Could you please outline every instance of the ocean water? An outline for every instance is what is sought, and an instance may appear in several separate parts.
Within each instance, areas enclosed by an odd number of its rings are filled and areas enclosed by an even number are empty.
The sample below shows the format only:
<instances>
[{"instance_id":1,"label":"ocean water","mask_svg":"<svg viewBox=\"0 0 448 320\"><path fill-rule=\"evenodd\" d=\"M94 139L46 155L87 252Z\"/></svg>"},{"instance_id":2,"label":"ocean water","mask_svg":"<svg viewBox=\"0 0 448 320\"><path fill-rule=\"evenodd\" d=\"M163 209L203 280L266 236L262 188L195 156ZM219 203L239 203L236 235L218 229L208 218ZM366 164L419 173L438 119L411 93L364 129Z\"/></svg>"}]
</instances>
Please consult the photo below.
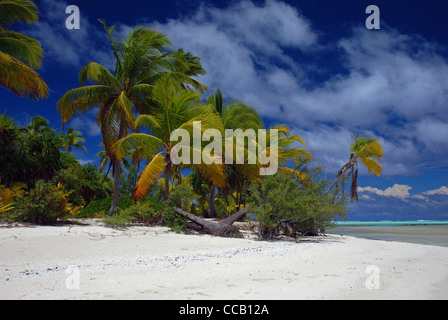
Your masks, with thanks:
<instances>
[{"instance_id":1,"label":"ocean water","mask_svg":"<svg viewBox=\"0 0 448 320\"><path fill-rule=\"evenodd\" d=\"M432 245L448 247L448 221L419 220L417 221L343 221L337 222L337 226L326 231L331 234L336 234L352 236L376 240L405 242L428 245Z\"/></svg>"}]
</instances>

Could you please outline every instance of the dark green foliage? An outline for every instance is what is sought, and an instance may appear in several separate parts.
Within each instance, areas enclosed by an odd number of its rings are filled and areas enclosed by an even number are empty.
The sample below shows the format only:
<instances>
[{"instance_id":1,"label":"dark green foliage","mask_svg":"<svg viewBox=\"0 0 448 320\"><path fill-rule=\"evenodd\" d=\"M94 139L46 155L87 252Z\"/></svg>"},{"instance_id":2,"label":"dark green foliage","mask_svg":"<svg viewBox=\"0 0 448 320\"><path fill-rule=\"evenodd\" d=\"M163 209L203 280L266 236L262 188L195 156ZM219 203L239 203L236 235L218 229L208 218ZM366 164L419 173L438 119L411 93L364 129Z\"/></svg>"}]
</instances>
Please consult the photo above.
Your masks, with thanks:
<instances>
[{"instance_id":1,"label":"dark green foliage","mask_svg":"<svg viewBox=\"0 0 448 320\"><path fill-rule=\"evenodd\" d=\"M167 205L170 206L177 208L180 208L185 210L189 210L192 203L196 198L195 193L194 195L193 191L190 186L184 184L180 184L175 187L172 191L167 201Z\"/></svg>"},{"instance_id":2,"label":"dark green foliage","mask_svg":"<svg viewBox=\"0 0 448 320\"><path fill-rule=\"evenodd\" d=\"M104 177L98 173L97 167L89 164L82 167L74 156L62 151L67 143L63 133L58 133L49 127L49 121L42 117L35 116L27 127L17 127L12 119L4 115L0 115L0 180L4 185L9 186L17 182L25 183L31 192L38 192L33 190L37 180L43 180L56 187L60 182L68 193L67 201L76 206L85 206L93 200L105 198L110 192L107 187L107 183L102 184ZM23 214L24 220L40 220L40 218L28 218Z\"/></svg>"},{"instance_id":3,"label":"dark green foliage","mask_svg":"<svg viewBox=\"0 0 448 320\"><path fill-rule=\"evenodd\" d=\"M97 199L101 199L107 197L108 191L105 185L101 183L103 178L98 172L97 167L90 164L83 166L76 162L76 164L70 164L70 166L62 169L57 173L53 180L56 182L63 183L66 189L75 191L69 197L70 202L78 206L84 206Z\"/></svg>"},{"instance_id":4,"label":"dark green foliage","mask_svg":"<svg viewBox=\"0 0 448 320\"><path fill-rule=\"evenodd\" d=\"M0 115L0 147L4 147L8 145L16 139L17 133L17 128L14 122L14 120L4 115Z\"/></svg>"},{"instance_id":5,"label":"dark green foliage","mask_svg":"<svg viewBox=\"0 0 448 320\"><path fill-rule=\"evenodd\" d=\"M35 116L29 126L17 128L12 119L2 115L0 119L0 179L8 185L18 182L26 183L29 187L33 187L37 180L51 180L58 170L62 169L61 156L61 149L63 145L63 138L60 134L56 134L52 129L48 127L49 122L44 118Z\"/></svg>"},{"instance_id":6,"label":"dark green foliage","mask_svg":"<svg viewBox=\"0 0 448 320\"><path fill-rule=\"evenodd\" d=\"M54 224L60 219L64 218L69 213L67 209L66 210L67 199L64 191L53 184L39 180L36 183L34 188L27 192L23 198L18 198L14 209L9 212L8 211L7 220L12 221L20 221L46 225L50 224Z\"/></svg>"},{"instance_id":7,"label":"dark green foliage","mask_svg":"<svg viewBox=\"0 0 448 320\"><path fill-rule=\"evenodd\" d=\"M168 207L165 212L164 219L163 219L166 226L170 228L177 233L180 233L185 227L188 220L187 218L176 214L174 207Z\"/></svg>"},{"instance_id":8,"label":"dark green foliage","mask_svg":"<svg viewBox=\"0 0 448 320\"><path fill-rule=\"evenodd\" d=\"M26 179L29 181L24 181L29 185L33 185L31 179L38 180L48 180L52 179L58 170L62 169L60 158L61 153L60 148L62 147L63 143L61 136L57 135L53 132L44 132L37 135L29 137L24 144L27 154Z\"/></svg>"},{"instance_id":9,"label":"dark green foliage","mask_svg":"<svg viewBox=\"0 0 448 320\"><path fill-rule=\"evenodd\" d=\"M124 209L120 209L118 214L111 216L105 215L102 220L104 222L108 224L113 225L122 226L132 222L139 222L147 224L158 224L161 222L162 218L165 213L165 206L159 202L149 197L146 197L137 203L132 205Z\"/></svg>"},{"instance_id":10,"label":"dark green foliage","mask_svg":"<svg viewBox=\"0 0 448 320\"><path fill-rule=\"evenodd\" d=\"M76 217L82 218L99 217L108 212L112 202L112 197L107 197L107 198L96 200L89 203ZM132 206L134 204L130 196L124 196L119 198L118 208L122 210Z\"/></svg>"},{"instance_id":11,"label":"dark green foliage","mask_svg":"<svg viewBox=\"0 0 448 320\"><path fill-rule=\"evenodd\" d=\"M19 133L18 129L15 124L14 120L4 115L0 115L0 179L4 185L11 185L15 182L19 182L16 178L19 174L19 170L18 165L22 161L19 150L19 146L18 141Z\"/></svg>"},{"instance_id":12,"label":"dark green foliage","mask_svg":"<svg viewBox=\"0 0 448 320\"><path fill-rule=\"evenodd\" d=\"M200 210L201 215L208 215L208 202L210 198L209 191L210 193L210 187L209 182L195 171L192 171L190 175L190 183L194 193L198 196L197 202L197 206Z\"/></svg>"},{"instance_id":13,"label":"dark green foliage","mask_svg":"<svg viewBox=\"0 0 448 320\"><path fill-rule=\"evenodd\" d=\"M180 184L174 188L169 197L167 201L168 206L165 212L164 219L166 226L170 227L173 231L180 232L185 226L188 219L175 213L175 208L180 208L184 210L189 211L190 210L194 200L196 200L196 196L194 195L193 191L189 185Z\"/></svg>"},{"instance_id":14,"label":"dark green foliage","mask_svg":"<svg viewBox=\"0 0 448 320\"><path fill-rule=\"evenodd\" d=\"M260 239L266 239L276 237L280 235L296 236L303 235L315 235L325 230L332 222L337 217L344 217L346 210L346 201L342 198L337 198L332 194L325 194L326 186L326 181L320 181L317 176L313 176L311 184L303 185L295 178L289 174L285 173L281 173L266 177L257 183L253 183L250 189L251 193L250 204L254 214L254 218L260 223L259 233Z\"/></svg>"}]
</instances>

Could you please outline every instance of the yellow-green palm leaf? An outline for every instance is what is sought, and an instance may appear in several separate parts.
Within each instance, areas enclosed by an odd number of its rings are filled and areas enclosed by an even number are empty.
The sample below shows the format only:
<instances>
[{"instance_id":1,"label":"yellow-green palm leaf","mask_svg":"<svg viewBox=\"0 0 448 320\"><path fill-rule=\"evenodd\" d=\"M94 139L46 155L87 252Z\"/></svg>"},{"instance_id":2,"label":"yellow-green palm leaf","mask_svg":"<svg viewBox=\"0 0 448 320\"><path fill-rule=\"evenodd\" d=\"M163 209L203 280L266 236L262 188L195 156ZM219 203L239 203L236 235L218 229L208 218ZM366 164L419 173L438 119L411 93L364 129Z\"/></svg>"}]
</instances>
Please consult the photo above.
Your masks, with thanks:
<instances>
[{"instance_id":1,"label":"yellow-green palm leaf","mask_svg":"<svg viewBox=\"0 0 448 320\"><path fill-rule=\"evenodd\" d=\"M381 143L377 140L373 138L359 137L357 137L355 141L352 143L351 147L351 151L361 158L364 157L374 157L378 159L382 159L384 152Z\"/></svg>"},{"instance_id":2,"label":"yellow-green palm leaf","mask_svg":"<svg viewBox=\"0 0 448 320\"><path fill-rule=\"evenodd\" d=\"M370 174L373 173L377 176L381 176L382 170L382 165L377 161L383 158L384 152L381 143L377 140L373 138L360 137L356 137L356 140L352 143L351 148L351 152L353 152L357 158L360 158L362 163L366 166Z\"/></svg>"},{"instance_id":3,"label":"yellow-green palm leaf","mask_svg":"<svg viewBox=\"0 0 448 320\"><path fill-rule=\"evenodd\" d=\"M18 95L31 98L34 100L38 100L40 98L48 96L48 86L36 71L26 64L0 51L0 85L8 89Z\"/></svg>"},{"instance_id":4,"label":"yellow-green palm leaf","mask_svg":"<svg viewBox=\"0 0 448 320\"><path fill-rule=\"evenodd\" d=\"M22 61L26 62L27 64L33 68L39 68L42 60L43 52L41 45L39 41L35 39L14 31L4 30L6 31L0 31L0 51Z\"/></svg>"},{"instance_id":5,"label":"yellow-green palm leaf","mask_svg":"<svg viewBox=\"0 0 448 320\"><path fill-rule=\"evenodd\" d=\"M28 23L33 23L38 19L37 8L35 4L31 1L25 0L0 0L0 85L20 96L28 97L37 100L48 96L48 89L47 85L40 76L33 68L39 68L41 63L43 52L40 42L21 33L6 29L9 25L20 21Z\"/></svg>"},{"instance_id":6,"label":"yellow-green palm leaf","mask_svg":"<svg viewBox=\"0 0 448 320\"><path fill-rule=\"evenodd\" d=\"M165 157L162 152L157 154L145 168L142 172L134 189L133 193L133 197L138 198L143 198L146 194L150 186L156 183L160 176L163 172L165 168Z\"/></svg>"},{"instance_id":7,"label":"yellow-green palm leaf","mask_svg":"<svg viewBox=\"0 0 448 320\"><path fill-rule=\"evenodd\" d=\"M10 25L15 22L22 21L27 23L31 23L35 22L38 18L38 10L36 5L32 1L24 0L0 0L0 25L5 26Z\"/></svg>"},{"instance_id":8,"label":"yellow-green palm leaf","mask_svg":"<svg viewBox=\"0 0 448 320\"><path fill-rule=\"evenodd\" d=\"M376 160L371 157L361 157L361 161L367 168L369 172L369 174L373 174L372 173L379 177L381 176L382 170L382 165Z\"/></svg>"},{"instance_id":9,"label":"yellow-green palm leaf","mask_svg":"<svg viewBox=\"0 0 448 320\"><path fill-rule=\"evenodd\" d=\"M113 145L112 149L118 159L128 157L134 152L138 150L140 155L148 159L152 158L152 155L160 150L164 146L164 142L162 140L155 136L143 133L133 133L118 141Z\"/></svg>"}]
</instances>

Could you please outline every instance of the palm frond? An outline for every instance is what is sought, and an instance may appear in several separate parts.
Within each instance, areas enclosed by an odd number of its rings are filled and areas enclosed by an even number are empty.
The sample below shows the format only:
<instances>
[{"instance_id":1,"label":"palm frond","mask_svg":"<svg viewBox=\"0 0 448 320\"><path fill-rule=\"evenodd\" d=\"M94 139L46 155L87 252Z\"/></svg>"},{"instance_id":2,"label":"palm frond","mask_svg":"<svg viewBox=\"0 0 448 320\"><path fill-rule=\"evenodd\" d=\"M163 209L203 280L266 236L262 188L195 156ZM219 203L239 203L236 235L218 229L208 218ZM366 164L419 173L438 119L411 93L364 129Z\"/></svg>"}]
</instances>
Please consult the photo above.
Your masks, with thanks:
<instances>
[{"instance_id":1,"label":"palm frond","mask_svg":"<svg viewBox=\"0 0 448 320\"><path fill-rule=\"evenodd\" d=\"M141 152L145 158L150 159L154 153L158 151L163 145L163 141L157 137L143 133L132 133L116 142L112 148L112 150L119 159L127 157L134 151L139 150L140 154Z\"/></svg>"},{"instance_id":2,"label":"palm frond","mask_svg":"<svg viewBox=\"0 0 448 320\"><path fill-rule=\"evenodd\" d=\"M359 137L357 137L355 141L352 143L351 147L351 151L356 154L360 157L374 157L380 159L381 159L384 153L380 142L377 140L373 138Z\"/></svg>"},{"instance_id":3,"label":"palm frond","mask_svg":"<svg viewBox=\"0 0 448 320\"><path fill-rule=\"evenodd\" d=\"M135 198L143 198L146 194L150 186L152 185L159 179L165 168L165 157L162 152L157 154L145 168L140 175L137 183L134 188L132 196Z\"/></svg>"},{"instance_id":4,"label":"palm frond","mask_svg":"<svg viewBox=\"0 0 448 320\"><path fill-rule=\"evenodd\" d=\"M116 78L109 70L100 64L95 62L91 62L82 68L79 74L79 81L82 86L86 81L90 81L95 84L100 84L110 86L117 90L120 90L121 86L120 82Z\"/></svg>"},{"instance_id":5,"label":"palm frond","mask_svg":"<svg viewBox=\"0 0 448 320\"><path fill-rule=\"evenodd\" d=\"M34 2L26 0L2 0L0 3L0 26L4 26L11 25L12 23L20 21L28 23L32 23L38 20L38 11L37 7Z\"/></svg>"},{"instance_id":6,"label":"palm frond","mask_svg":"<svg viewBox=\"0 0 448 320\"><path fill-rule=\"evenodd\" d=\"M163 123L161 123L157 117L152 115L142 114L140 115L139 115L135 121L135 127L142 127L151 128L155 130L163 128L162 127Z\"/></svg>"},{"instance_id":7,"label":"palm frond","mask_svg":"<svg viewBox=\"0 0 448 320\"><path fill-rule=\"evenodd\" d=\"M10 55L17 59L21 60L25 62L34 68L39 68L42 60L43 52L41 45L39 41L35 39L14 31L0 31L0 51Z\"/></svg>"},{"instance_id":8,"label":"palm frond","mask_svg":"<svg viewBox=\"0 0 448 320\"><path fill-rule=\"evenodd\" d=\"M9 90L20 96L29 97L37 101L40 98L46 98L48 95L48 86L36 71L24 63L0 51L0 84Z\"/></svg>"},{"instance_id":9,"label":"palm frond","mask_svg":"<svg viewBox=\"0 0 448 320\"><path fill-rule=\"evenodd\" d=\"M122 115L122 119L130 126L134 129L135 129L134 122L135 122L135 118L133 109L134 105L130 99L127 96L125 91L122 91L121 93L112 105L112 108L114 108Z\"/></svg>"},{"instance_id":10,"label":"palm frond","mask_svg":"<svg viewBox=\"0 0 448 320\"><path fill-rule=\"evenodd\" d=\"M201 176L215 185L219 187L224 187L226 184L225 165L223 164L216 163L212 162L212 163L208 165L203 163L201 164L194 165L194 166L199 172ZM213 157L208 160L213 161Z\"/></svg>"},{"instance_id":11,"label":"palm frond","mask_svg":"<svg viewBox=\"0 0 448 320\"><path fill-rule=\"evenodd\" d=\"M243 103L239 102L233 102L235 103L225 104L222 115L222 120L226 129L237 129L239 128L244 130L251 128L256 130L262 128L262 122L260 116L254 108Z\"/></svg>"},{"instance_id":12,"label":"palm frond","mask_svg":"<svg viewBox=\"0 0 448 320\"><path fill-rule=\"evenodd\" d=\"M104 85L92 85L73 89L64 94L58 102L57 107L60 113L63 123L67 122L69 120L73 117L80 113L84 113L91 108L98 106L107 100L111 96L114 91L112 87Z\"/></svg>"},{"instance_id":13,"label":"palm frond","mask_svg":"<svg viewBox=\"0 0 448 320\"><path fill-rule=\"evenodd\" d=\"M278 167L278 171L281 172L286 172L294 175L299 181L304 182L308 182L306 181L310 179L309 175L302 171L287 167Z\"/></svg>"},{"instance_id":14,"label":"palm frond","mask_svg":"<svg viewBox=\"0 0 448 320\"><path fill-rule=\"evenodd\" d=\"M369 172L369 174L373 174L372 173L379 177L381 176L382 170L382 165L377 161L371 157L361 157L361 161L367 168Z\"/></svg>"},{"instance_id":15,"label":"palm frond","mask_svg":"<svg viewBox=\"0 0 448 320\"><path fill-rule=\"evenodd\" d=\"M143 100L147 99L152 96L153 85L151 84L135 84L130 90L130 97L135 101Z\"/></svg>"}]
</instances>

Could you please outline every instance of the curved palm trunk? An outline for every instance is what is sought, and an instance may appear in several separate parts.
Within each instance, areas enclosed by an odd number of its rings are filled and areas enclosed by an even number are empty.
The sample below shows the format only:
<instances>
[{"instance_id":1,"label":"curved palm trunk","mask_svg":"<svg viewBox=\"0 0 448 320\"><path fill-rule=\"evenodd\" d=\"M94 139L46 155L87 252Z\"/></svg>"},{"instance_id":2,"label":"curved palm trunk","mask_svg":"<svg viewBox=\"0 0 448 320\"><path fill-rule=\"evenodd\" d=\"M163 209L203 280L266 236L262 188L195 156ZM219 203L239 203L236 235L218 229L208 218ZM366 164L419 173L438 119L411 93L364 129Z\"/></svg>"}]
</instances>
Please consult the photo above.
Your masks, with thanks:
<instances>
[{"instance_id":1,"label":"curved palm trunk","mask_svg":"<svg viewBox=\"0 0 448 320\"><path fill-rule=\"evenodd\" d=\"M112 161L111 161L108 168L107 172L102 181L101 184L105 184L104 183L108 176L111 168L113 164Z\"/></svg>"},{"instance_id":2,"label":"curved palm trunk","mask_svg":"<svg viewBox=\"0 0 448 320\"><path fill-rule=\"evenodd\" d=\"M357 186L357 168L355 172L354 169L358 159L357 155L351 154L350 160L342 166L343 167L339 170L336 178L327 190L326 194L328 194L334 186L338 185L346 176L346 171L351 170L348 174L348 175L352 175L351 194L352 200L355 196L357 199L357 191L355 190Z\"/></svg>"}]
</instances>

